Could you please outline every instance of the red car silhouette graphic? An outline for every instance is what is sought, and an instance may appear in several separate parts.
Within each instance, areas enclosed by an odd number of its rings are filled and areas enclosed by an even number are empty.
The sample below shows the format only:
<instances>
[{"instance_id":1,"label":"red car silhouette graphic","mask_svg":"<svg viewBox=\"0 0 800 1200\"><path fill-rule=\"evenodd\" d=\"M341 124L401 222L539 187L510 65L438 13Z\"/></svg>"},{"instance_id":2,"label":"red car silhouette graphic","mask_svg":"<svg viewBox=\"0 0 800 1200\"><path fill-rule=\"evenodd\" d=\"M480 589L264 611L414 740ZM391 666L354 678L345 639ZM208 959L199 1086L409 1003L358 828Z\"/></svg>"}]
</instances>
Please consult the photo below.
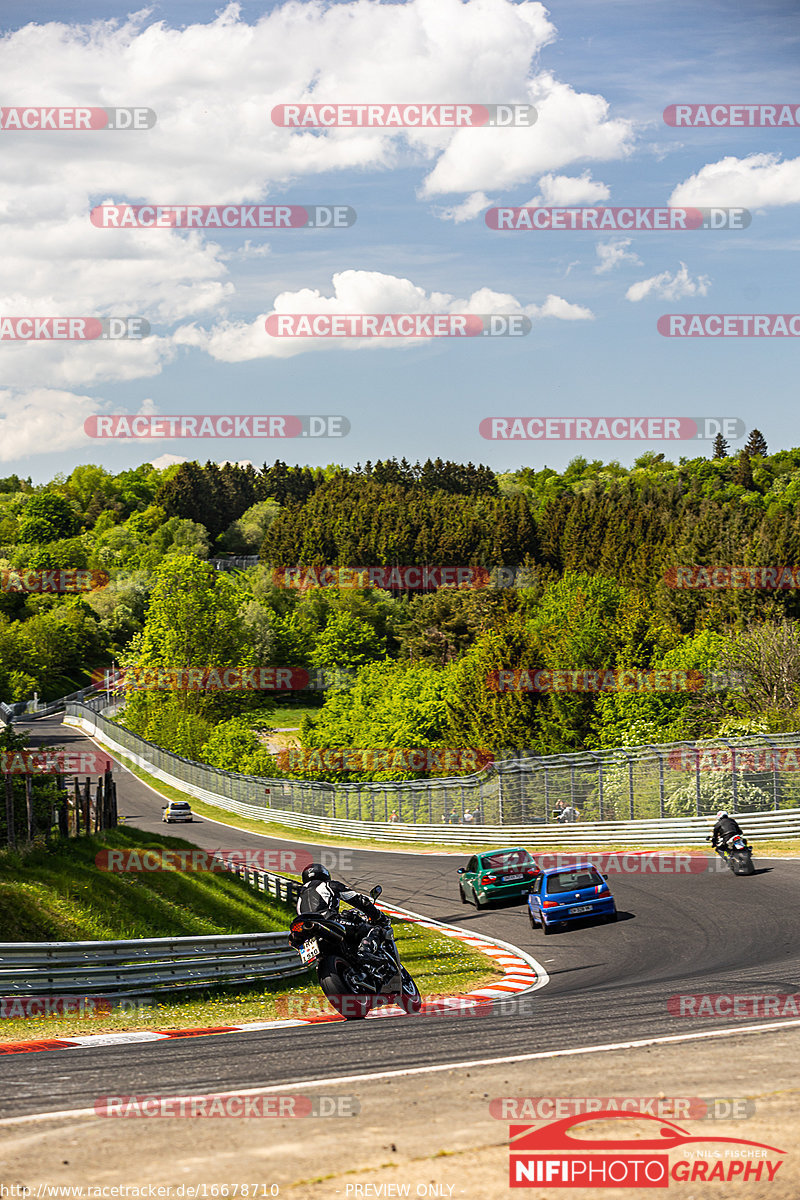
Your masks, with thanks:
<instances>
[{"instance_id":1,"label":"red car silhouette graphic","mask_svg":"<svg viewBox=\"0 0 800 1200\"><path fill-rule=\"evenodd\" d=\"M671 1122L645 1114L621 1113L617 1110L603 1110L590 1114L567 1117L538 1128L524 1125L510 1125L510 1149L512 1153L539 1151L543 1152L562 1151L579 1152L590 1150L670 1150L686 1144L705 1142L724 1143L760 1148L784 1155L785 1151L762 1143L707 1134L698 1138ZM575 1138L568 1133L569 1129L602 1119L648 1121L659 1126L659 1138L632 1140Z\"/></svg>"}]
</instances>

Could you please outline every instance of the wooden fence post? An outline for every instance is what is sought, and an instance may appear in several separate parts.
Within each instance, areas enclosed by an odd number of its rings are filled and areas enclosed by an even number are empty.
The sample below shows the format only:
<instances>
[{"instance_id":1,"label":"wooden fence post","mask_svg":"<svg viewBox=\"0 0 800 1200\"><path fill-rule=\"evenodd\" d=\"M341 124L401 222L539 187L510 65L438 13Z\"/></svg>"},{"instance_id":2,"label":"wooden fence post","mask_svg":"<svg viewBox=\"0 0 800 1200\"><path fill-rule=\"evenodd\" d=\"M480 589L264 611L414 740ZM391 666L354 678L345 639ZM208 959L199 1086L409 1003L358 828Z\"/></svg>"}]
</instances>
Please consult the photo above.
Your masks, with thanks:
<instances>
[{"instance_id":1,"label":"wooden fence post","mask_svg":"<svg viewBox=\"0 0 800 1200\"><path fill-rule=\"evenodd\" d=\"M62 787L60 791L58 806L58 817L59 833L61 837L69 838L69 799L66 787L66 781L62 780Z\"/></svg>"},{"instance_id":2,"label":"wooden fence post","mask_svg":"<svg viewBox=\"0 0 800 1200\"><path fill-rule=\"evenodd\" d=\"M16 849L16 844L14 814L13 785L11 775L7 773L4 776L5 798L7 829L7 844L10 849Z\"/></svg>"},{"instance_id":3,"label":"wooden fence post","mask_svg":"<svg viewBox=\"0 0 800 1200\"><path fill-rule=\"evenodd\" d=\"M33 841L35 829L33 806L33 796L32 779L30 774L26 774L25 779L26 808L27 822L27 839L29 843Z\"/></svg>"},{"instance_id":4,"label":"wooden fence post","mask_svg":"<svg viewBox=\"0 0 800 1200\"><path fill-rule=\"evenodd\" d=\"M79 782L76 777L74 780L74 814L75 836L79 836L81 832L81 815L82 801Z\"/></svg>"}]
</instances>

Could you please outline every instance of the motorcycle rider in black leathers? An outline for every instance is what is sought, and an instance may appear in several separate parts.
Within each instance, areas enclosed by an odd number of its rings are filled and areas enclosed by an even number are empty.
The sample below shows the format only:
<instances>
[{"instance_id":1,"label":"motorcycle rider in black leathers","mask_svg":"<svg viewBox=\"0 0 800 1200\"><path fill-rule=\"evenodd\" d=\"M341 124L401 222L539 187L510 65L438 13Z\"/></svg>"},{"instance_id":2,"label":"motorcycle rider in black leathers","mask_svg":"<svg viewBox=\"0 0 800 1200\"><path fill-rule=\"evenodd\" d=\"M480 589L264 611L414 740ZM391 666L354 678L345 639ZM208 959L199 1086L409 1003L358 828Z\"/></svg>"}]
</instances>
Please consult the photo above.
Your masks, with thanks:
<instances>
[{"instance_id":1,"label":"motorcycle rider in black leathers","mask_svg":"<svg viewBox=\"0 0 800 1200\"><path fill-rule=\"evenodd\" d=\"M342 900L360 911L372 922L372 926L361 936L358 946L358 954L370 967L377 968L384 966L385 959L378 951L380 935L375 926L391 925L390 918L378 909L369 897L355 891L343 883L332 879L328 870L320 864L312 863L302 871L303 886L297 901L297 914L302 915L314 913L334 918L339 915L339 905Z\"/></svg>"},{"instance_id":2,"label":"motorcycle rider in black leathers","mask_svg":"<svg viewBox=\"0 0 800 1200\"><path fill-rule=\"evenodd\" d=\"M723 850L729 838L736 834L742 835L742 831L736 820L723 810L718 813L716 822L710 840L714 849L719 853Z\"/></svg>"}]
</instances>

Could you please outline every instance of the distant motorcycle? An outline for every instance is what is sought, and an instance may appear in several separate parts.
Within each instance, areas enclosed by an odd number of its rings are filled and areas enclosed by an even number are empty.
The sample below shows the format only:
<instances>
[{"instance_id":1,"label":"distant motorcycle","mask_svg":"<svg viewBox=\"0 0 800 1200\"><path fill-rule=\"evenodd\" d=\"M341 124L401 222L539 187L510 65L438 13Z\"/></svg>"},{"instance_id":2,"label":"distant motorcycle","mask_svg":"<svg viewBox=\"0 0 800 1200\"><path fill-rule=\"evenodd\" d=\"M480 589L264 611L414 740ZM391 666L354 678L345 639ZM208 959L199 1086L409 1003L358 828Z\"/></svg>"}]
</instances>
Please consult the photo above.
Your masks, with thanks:
<instances>
[{"instance_id":1,"label":"distant motorcycle","mask_svg":"<svg viewBox=\"0 0 800 1200\"><path fill-rule=\"evenodd\" d=\"M755 872L752 860L752 850L742 834L732 834L729 838L722 842L717 851L735 875L751 875Z\"/></svg>"},{"instance_id":2,"label":"distant motorcycle","mask_svg":"<svg viewBox=\"0 0 800 1200\"><path fill-rule=\"evenodd\" d=\"M304 964L315 965L320 985L325 995L334 1008L348 1020L365 1018L371 1009L390 1004L397 1004L410 1014L419 1012L422 1005L421 995L413 979L401 963L390 924L374 926L380 964L365 963L359 953L358 946L368 924L363 916L353 911L345 911L333 917L313 913L298 915L292 922L289 934L290 944L297 949ZM374 900L382 893L381 886L375 886L369 894Z\"/></svg>"}]
</instances>

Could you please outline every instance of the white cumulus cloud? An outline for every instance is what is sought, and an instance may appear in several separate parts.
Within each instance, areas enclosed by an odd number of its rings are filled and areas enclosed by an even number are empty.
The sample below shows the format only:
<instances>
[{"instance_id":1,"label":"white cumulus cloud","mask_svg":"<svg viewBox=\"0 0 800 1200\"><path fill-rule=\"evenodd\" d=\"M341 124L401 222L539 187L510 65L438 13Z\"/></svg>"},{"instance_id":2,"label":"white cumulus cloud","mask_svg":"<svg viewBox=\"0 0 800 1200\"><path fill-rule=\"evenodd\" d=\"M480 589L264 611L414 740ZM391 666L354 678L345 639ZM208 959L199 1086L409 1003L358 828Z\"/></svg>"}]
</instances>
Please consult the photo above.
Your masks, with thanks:
<instances>
[{"instance_id":1,"label":"white cumulus cloud","mask_svg":"<svg viewBox=\"0 0 800 1200\"><path fill-rule=\"evenodd\" d=\"M590 170L586 170L580 177L546 174L539 181L540 193L530 201L527 206L534 207L551 207L593 205L609 199L610 190L606 184L592 179Z\"/></svg>"},{"instance_id":2,"label":"white cumulus cloud","mask_svg":"<svg viewBox=\"0 0 800 1200\"><path fill-rule=\"evenodd\" d=\"M681 262L679 270L673 274L667 271L630 285L625 295L629 301L638 302L648 296L669 300L676 300L686 296L706 295L711 282L709 276L698 276L695 280L690 277L685 263Z\"/></svg>"},{"instance_id":3,"label":"white cumulus cloud","mask_svg":"<svg viewBox=\"0 0 800 1200\"><path fill-rule=\"evenodd\" d=\"M760 153L741 159L729 156L715 163L710 163L675 188L669 200L669 205L707 207L712 206L758 208L800 203L800 158L782 161L780 154Z\"/></svg>"},{"instance_id":4,"label":"white cumulus cloud","mask_svg":"<svg viewBox=\"0 0 800 1200\"><path fill-rule=\"evenodd\" d=\"M317 289L306 288L295 292L285 291L276 296L272 311L285 314L432 313L476 314L525 314L533 320L549 317L565 320L592 319L592 311L554 295L548 295L544 303L523 305L511 293L499 293L489 288L480 288L467 297L459 298L445 292L429 291L405 278L373 271L346 270L332 276L332 295L325 295ZM339 349L403 349L427 339L384 338L273 337L265 332L266 313L262 313L251 323L221 322L208 331L193 323L176 331L175 343L205 349L214 359L227 362L237 362L260 358L288 358L304 352Z\"/></svg>"},{"instance_id":5,"label":"white cumulus cloud","mask_svg":"<svg viewBox=\"0 0 800 1200\"><path fill-rule=\"evenodd\" d=\"M473 219L494 203L484 192L479 191L472 194L459 204L440 210L438 214L443 220L451 220L455 223L462 223Z\"/></svg>"},{"instance_id":6,"label":"white cumulus cloud","mask_svg":"<svg viewBox=\"0 0 800 1200\"><path fill-rule=\"evenodd\" d=\"M88 396L60 389L39 387L28 390L0 389L0 461L6 462L32 455L61 452L85 446L88 440L83 428L86 419L103 408L102 402Z\"/></svg>"},{"instance_id":7,"label":"white cumulus cloud","mask_svg":"<svg viewBox=\"0 0 800 1200\"><path fill-rule=\"evenodd\" d=\"M633 243L631 238L620 238L596 244L596 250L600 263L594 267L594 273L599 274L607 273L624 262L630 262L636 264L641 264L641 260L635 252L628 251L627 247Z\"/></svg>"}]
</instances>

